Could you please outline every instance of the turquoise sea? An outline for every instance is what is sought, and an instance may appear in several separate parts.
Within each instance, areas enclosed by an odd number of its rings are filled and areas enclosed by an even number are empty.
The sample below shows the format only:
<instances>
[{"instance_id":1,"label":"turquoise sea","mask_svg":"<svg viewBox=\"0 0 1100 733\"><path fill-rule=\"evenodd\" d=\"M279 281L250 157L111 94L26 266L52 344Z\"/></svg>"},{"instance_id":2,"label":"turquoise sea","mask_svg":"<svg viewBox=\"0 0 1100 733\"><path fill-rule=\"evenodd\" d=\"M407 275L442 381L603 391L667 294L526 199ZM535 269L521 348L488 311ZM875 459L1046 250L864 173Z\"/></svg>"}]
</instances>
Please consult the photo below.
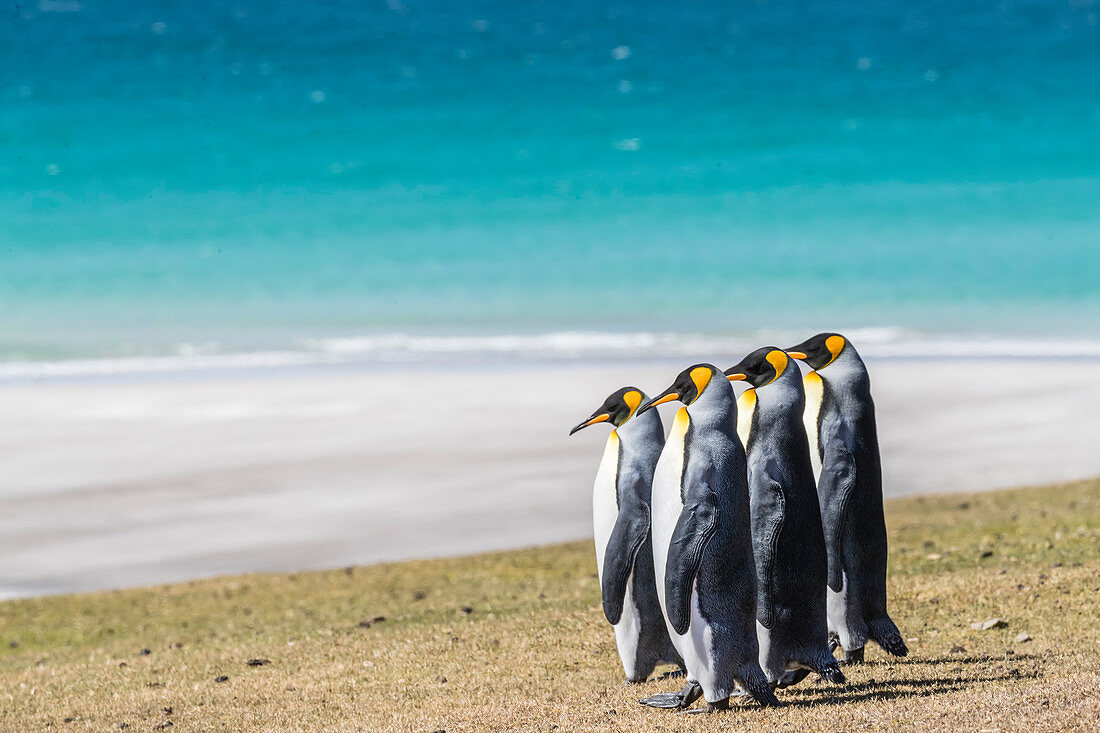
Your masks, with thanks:
<instances>
[{"instance_id":1,"label":"turquoise sea","mask_svg":"<svg viewBox=\"0 0 1100 733\"><path fill-rule=\"evenodd\" d=\"M1090 0L965 2L851 0L662 3L363 0L329 2L25 0L3 6L0 28L0 375L127 369L127 364L213 365L450 358L469 353L574 357L598 354L691 354L827 329L854 329L879 352L1100 353L1100 8Z\"/></svg>"}]
</instances>

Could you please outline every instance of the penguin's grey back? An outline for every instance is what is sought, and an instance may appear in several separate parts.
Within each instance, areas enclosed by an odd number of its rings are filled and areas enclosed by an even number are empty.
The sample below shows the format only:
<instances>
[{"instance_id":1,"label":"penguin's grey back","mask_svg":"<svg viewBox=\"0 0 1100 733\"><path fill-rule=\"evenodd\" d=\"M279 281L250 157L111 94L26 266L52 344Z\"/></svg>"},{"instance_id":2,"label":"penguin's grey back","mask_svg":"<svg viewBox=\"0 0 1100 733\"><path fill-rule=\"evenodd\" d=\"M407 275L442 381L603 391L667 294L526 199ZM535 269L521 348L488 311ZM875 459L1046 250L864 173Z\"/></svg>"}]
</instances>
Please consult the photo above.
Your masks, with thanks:
<instances>
[{"instance_id":1,"label":"penguin's grey back","mask_svg":"<svg viewBox=\"0 0 1100 733\"><path fill-rule=\"evenodd\" d=\"M853 347L849 343L837 358L819 372L811 372L806 379L807 396L806 423L814 442L810 455L817 460L818 491L829 558L828 580L831 629L839 633L843 648L861 651L868 637L892 654L903 656L908 653L905 643L887 612L886 581L888 543L884 520L881 464L874 404L871 396L869 372Z\"/></svg>"}]
</instances>

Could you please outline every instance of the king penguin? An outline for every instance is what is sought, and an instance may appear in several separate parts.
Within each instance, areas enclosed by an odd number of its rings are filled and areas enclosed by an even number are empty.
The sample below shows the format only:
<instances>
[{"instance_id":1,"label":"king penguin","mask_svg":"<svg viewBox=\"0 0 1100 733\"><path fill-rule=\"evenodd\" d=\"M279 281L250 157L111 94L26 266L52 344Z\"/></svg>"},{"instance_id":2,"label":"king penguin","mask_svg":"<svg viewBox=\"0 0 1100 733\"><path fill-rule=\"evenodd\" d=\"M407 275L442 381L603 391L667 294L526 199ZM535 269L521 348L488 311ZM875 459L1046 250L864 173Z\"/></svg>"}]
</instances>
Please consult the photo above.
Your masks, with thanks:
<instances>
[{"instance_id":1,"label":"king penguin","mask_svg":"<svg viewBox=\"0 0 1100 733\"><path fill-rule=\"evenodd\" d=\"M812 671L838 685L846 681L829 647L826 606L827 557L814 475L803 419L805 401L800 370L784 351L771 346L756 350L725 372L729 381L745 381L750 387L737 399L738 433L747 454L753 548L757 576L757 632L760 649L760 664L771 685L795 684Z\"/></svg>"},{"instance_id":2,"label":"king penguin","mask_svg":"<svg viewBox=\"0 0 1100 733\"><path fill-rule=\"evenodd\" d=\"M686 406L679 408L655 470L652 492L652 540L657 593L673 642L683 659L688 682L680 693L664 693L640 700L643 704L665 708L686 708L702 695L707 703L706 712L727 708L737 685L763 706L779 704L758 663L759 648L755 628L756 591L749 516L749 501L744 451L736 433L736 405L733 387L716 367L703 363L684 370L667 390L637 409L640 416L659 404L679 399Z\"/></svg>"},{"instance_id":3,"label":"king penguin","mask_svg":"<svg viewBox=\"0 0 1100 733\"><path fill-rule=\"evenodd\" d=\"M570 435L591 425L607 422L614 426L608 438L593 488L593 509L595 548L605 617L613 626L620 658L628 682L644 682L659 663L671 663L682 667L681 659L670 639L657 598L650 535L650 499L653 474L664 443L663 425L656 410L634 416L646 395L636 387L624 387L610 395L590 417L572 429Z\"/></svg>"},{"instance_id":4,"label":"king penguin","mask_svg":"<svg viewBox=\"0 0 1100 733\"><path fill-rule=\"evenodd\" d=\"M844 336L834 333L821 333L787 350L790 356L804 361L813 369L805 377L806 407L804 418L818 480L817 488L828 556L827 610L832 643L843 648L845 663L862 663L866 639L872 639L891 655L906 656L909 652L897 627L887 614L887 536L884 517L880 455L868 372L856 349Z\"/></svg>"}]
</instances>

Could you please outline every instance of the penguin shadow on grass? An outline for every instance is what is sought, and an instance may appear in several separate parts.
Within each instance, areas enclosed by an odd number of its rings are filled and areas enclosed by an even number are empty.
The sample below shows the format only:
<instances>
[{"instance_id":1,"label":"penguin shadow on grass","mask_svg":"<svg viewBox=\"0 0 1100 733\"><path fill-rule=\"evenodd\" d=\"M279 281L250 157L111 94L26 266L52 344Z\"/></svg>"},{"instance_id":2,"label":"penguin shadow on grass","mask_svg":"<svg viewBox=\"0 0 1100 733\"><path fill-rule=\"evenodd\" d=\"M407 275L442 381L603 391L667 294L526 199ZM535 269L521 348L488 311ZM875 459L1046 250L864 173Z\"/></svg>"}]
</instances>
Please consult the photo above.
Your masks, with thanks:
<instances>
[{"instance_id":1,"label":"penguin shadow on grass","mask_svg":"<svg viewBox=\"0 0 1100 733\"><path fill-rule=\"evenodd\" d=\"M788 688L781 699L784 704L793 707L810 707L856 703L868 701L885 701L905 697L926 697L965 690L993 682L1015 681L1040 676L1040 671L1023 672L1017 669L1003 670L990 669L985 666L1000 659L978 656L959 658L913 659L901 664L894 662L871 662L861 665L861 669L868 670L878 667L888 674L896 671L902 674L881 679L874 678L865 680L851 679L843 686ZM909 664L938 666L950 664L959 669L959 673L954 675L937 675L929 677L915 677L903 674ZM1012 660L1025 661L1039 658L1032 655L1016 655ZM823 689L828 693L827 697L809 697L821 693Z\"/></svg>"},{"instance_id":2,"label":"penguin shadow on grass","mask_svg":"<svg viewBox=\"0 0 1100 733\"><path fill-rule=\"evenodd\" d=\"M953 665L957 666L964 665L987 664L996 662L1005 663L1006 659L1000 656L984 655L970 655L966 656L957 656L923 659L917 662L923 665ZM1040 655L1016 653L1007 658L1014 662L1041 661L1045 658Z\"/></svg>"}]
</instances>

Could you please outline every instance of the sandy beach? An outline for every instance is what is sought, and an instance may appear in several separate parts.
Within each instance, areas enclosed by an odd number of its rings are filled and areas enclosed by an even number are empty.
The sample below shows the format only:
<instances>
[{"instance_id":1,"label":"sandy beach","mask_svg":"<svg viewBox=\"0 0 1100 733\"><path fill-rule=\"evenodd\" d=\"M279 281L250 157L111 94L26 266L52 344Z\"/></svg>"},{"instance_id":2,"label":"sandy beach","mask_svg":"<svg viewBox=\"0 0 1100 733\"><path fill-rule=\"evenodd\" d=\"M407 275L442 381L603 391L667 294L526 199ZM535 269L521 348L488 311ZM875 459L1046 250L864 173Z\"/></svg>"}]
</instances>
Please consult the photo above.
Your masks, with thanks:
<instances>
[{"instance_id":1,"label":"sandy beach","mask_svg":"<svg viewBox=\"0 0 1100 733\"><path fill-rule=\"evenodd\" d=\"M631 361L623 364L458 368L447 371L419 368L360 371L327 370L4 384L1 388L0 450L4 479L0 486L0 598L162 583L218 574L320 568L515 547L586 537L590 531L590 486L606 430L592 429L569 438L567 429L592 411L609 391L629 382L651 391L667 386L679 364ZM1097 360L912 360L871 360L888 495L983 490L1100 475L1100 385Z\"/></svg>"}]
</instances>

